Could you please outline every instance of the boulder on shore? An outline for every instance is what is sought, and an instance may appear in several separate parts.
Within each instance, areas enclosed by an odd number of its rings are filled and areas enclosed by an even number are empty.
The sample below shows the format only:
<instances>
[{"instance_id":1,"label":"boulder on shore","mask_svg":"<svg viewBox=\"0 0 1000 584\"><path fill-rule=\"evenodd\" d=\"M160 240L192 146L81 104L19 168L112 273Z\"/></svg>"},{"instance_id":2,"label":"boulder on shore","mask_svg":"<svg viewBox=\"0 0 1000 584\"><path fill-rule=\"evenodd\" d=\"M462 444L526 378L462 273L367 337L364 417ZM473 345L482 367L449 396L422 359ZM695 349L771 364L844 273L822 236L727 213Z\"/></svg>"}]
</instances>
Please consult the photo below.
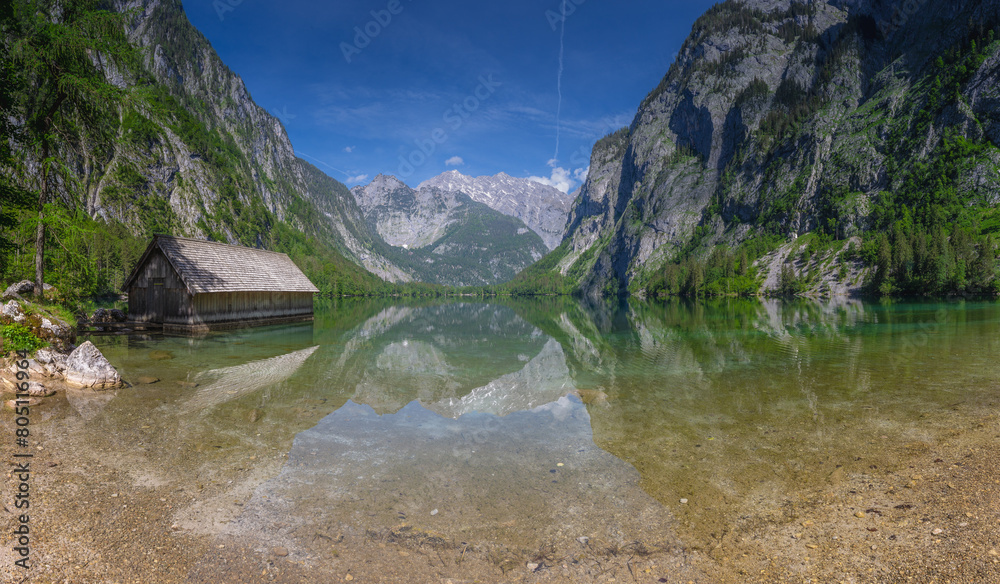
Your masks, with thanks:
<instances>
[{"instance_id":1,"label":"boulder on shore","mask_svg":"<svg viewBox=\"0 0 1000 584\"><path fill-rule=\"evenodd\" d=\"M67 384L71 386L91 388L96 390L113 389L123 387L124 384L118 372L108 361L94 344L87 340L72 352L66 360L64 373Z\"/></svg>"},{"instance_id":2,"label":"boulder on shore","mask_svg":"<svg viewBox=\"0 0 1000 584\"><path fill-rule=\"evenodd\" d=\"M127 316L122 310L114 308L111 309L99 308L91 315L90 321L94 324L118 322L124 322L127 320Z\"/></svg>"},{"instance_id":3,"label":"boulder on shore","mask_svg":"<svg viewBox=\"0 0 1000 584\"><path fill-rule=\"evenodd\" d=\"M20 299L25 295L33 294L34 290L34 283L29 280L22 280L22 281L12 284L7 288L3 294L3 300ZM45 283L43 286L43 291L50 291L55 288L49 284Z\"/></svg>"},{"instance_id":4,"label":"boulder on shore","mask_svg":"<svg viewBox=\"0 0 1000 584\"><path fill-rule=\"evenodd\" d=\"M63 375L66 365L67 355L48 349L39 349L35 354L34 360L44 368L47 375L54 377Z\"/></svg>"}]
</instances>

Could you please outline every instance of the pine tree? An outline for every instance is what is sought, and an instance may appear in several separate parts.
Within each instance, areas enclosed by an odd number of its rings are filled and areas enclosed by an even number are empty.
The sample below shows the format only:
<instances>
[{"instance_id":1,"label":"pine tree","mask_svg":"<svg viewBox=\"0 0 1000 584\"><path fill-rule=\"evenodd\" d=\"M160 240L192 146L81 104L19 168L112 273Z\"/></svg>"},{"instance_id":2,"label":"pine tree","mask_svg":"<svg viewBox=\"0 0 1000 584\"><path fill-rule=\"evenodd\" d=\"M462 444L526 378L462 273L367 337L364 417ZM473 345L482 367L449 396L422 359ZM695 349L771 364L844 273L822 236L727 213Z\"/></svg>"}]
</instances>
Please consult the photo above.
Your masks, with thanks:
<instances>
[{"instance_id":1,"label":"pine tree","mask_svg":"<svg viewBox=\"0 0 1000 584\"><path fill-rule=\"evenodd\" d=\"M19 187L9 174L16 162L10 147L17 129L9 122L14 113L15 96L18 89L14 63L9 57L9 38L15 27L13 4L4 1L0 6L0 275L6 272L9 253L16 248L6 232L16 225L17 212L30 204L29 194Z\"/></svg>"},{"instance_id":2,"label":"pine tree","mask_svg":"<svg viewBox=\"0 0 1000 584\"><path fill-rule=\"evenodd\" d=\"M37 220L35 243L35 295L40 297L43 292L45 229L45 207L49 200L53 185L53 174L64 166L57 158L57 144L67 140L88 140L109 141L110 137L101 135L102 119L111 116L117 119L116 105L124 99L124 92L108 82L102 69L94 63L109 60L125 71L134 67L135 53L126 38L124 16L102 9L99 0L13 0L10 57L24 87L16 106L24 116L26 133L41 162L41 175L38 187Z\"/></svg>"}]
</instances>

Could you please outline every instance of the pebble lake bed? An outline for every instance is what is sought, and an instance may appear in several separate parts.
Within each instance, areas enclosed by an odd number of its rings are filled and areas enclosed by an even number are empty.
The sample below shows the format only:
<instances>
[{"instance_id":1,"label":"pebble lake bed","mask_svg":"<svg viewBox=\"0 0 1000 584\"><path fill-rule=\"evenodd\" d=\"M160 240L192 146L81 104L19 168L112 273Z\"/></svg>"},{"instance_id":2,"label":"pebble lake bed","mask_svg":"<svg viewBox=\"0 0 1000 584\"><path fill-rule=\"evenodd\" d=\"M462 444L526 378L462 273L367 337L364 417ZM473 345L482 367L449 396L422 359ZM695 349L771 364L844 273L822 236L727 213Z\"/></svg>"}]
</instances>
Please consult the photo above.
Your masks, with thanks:
<instances>
[{"instance_id":1,"label":"pebble lake bed","mask_svg":"<svg viewBox=\"0 0 1000 584\"><path fill-rule=\"evenodd\" d=\"M549 301L414 303L339 301L319 306L315 323L219 333L197 338L162 336L95 336L90 339L132 387L100 392L50 382L56 393L31 407L30 569L18 568L15 447L15 414L6 408L0 417L4 474L0 520L0 582L837 582L1000 582L1000 319L1000 304L966 302L910 304L744 302L591 304L559 298Z\"/></svg>"}]
</instances>

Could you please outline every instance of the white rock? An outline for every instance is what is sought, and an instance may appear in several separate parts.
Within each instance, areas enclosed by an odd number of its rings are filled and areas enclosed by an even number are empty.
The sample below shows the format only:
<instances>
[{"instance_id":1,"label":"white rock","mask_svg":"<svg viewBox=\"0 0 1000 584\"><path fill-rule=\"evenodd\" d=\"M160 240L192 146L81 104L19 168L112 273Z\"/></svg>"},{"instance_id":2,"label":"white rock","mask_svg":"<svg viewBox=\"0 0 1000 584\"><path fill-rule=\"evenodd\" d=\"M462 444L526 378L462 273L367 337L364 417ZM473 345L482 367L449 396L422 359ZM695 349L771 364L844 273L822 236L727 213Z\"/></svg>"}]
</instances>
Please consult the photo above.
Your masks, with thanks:
<instances>
[{"instance_id":1,"label":"white rock","mask_svg":"<svg viewBox=\"0 0 1000 584\"><path fill-rule=\"evenodd\" d=\"M67 355L48 349L40 349L35 354L35 360L44 366L50 376L61 375L65 368Z\"/></svg>"},{"instance_id":2,"label":"white rock","mask_svg":"<svg viewBox=\"0 0 1000 584\"><path fill-rule=\"evenodd\" d=\"M14 323L23 324L26 320L23 310L19 302L15 300L12 300L3 305L4 306L0 310L0 314L11 319Z\"/></svg>"},{"instance_id":3,"label":"white rock","mask_svg":"<svg viewBox=\"0 0 1000 584\"><path fill-rule=\"evenodd\" d=\"M58 322L54 323L48 319L43 317L41 321L41 329L55 337L60 338L68 338L72 336L72 329L66 323Z\"/></svg>"},{"instance_id":4,"label":"white rock","mask_svg":"<svg viewBox=\"0 0 1000 584\"><path fill-rule=\"evenodd\" d=\"M12 410L16 410L16 408L24 406L32 406L36 405L41 402L36 398L28 398L24 399L8 400L4 402L4 406Z\"/></svg>"},{"instance_id":5,"label":"white rock","mask_svg":"<svg viewBox=\"0 0 1000 584\"><path fill-rule=\"evenodd\" d=\"M67 384L78 387L89 387L95 389L111 389L120 387L124 385L119 374L98 349L90 341L86 341L72 352L66 360L65 371L65 376Z\"/></svg>"}]
</instances>

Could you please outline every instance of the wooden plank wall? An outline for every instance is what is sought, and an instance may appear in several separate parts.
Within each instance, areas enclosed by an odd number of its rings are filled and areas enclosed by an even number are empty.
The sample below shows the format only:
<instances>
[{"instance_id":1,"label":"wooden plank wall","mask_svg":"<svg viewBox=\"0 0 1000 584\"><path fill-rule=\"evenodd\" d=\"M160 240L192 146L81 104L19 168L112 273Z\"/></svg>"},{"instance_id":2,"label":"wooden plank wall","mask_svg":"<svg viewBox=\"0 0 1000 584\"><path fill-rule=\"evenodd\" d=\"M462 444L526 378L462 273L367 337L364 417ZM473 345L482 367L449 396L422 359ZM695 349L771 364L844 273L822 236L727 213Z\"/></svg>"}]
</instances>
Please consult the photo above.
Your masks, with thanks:
<instances>
[{"instance_id":1,"label":"wooden plank wall","mask_svg":"<svg viewBox=\"0 0 1000 584\"><path fill-rule=\"evenodd\" d=\"M182 318L186 323L192 312L192 300L180 278L161 251L156 248L150 255L133 284L128 290L129 300L129 318L136 322L162 322L167 319ZM157 282L162 282L155 287L160 289L157 294L152 294L152 289Z\"/></svg>"},{"instance_id":2,"label":"wooden plank wall","mask_svg":"<svg viewBox=\"0 0 1000 584\"><path fill-rule=\"evenodd\" d=\"M313 294L308 292L226 292L222 293L199 294L194 297L193 313L189 319L185 321L187 324L214 323L237 320L242 321L296 316L313 314Z\"/></svg>"},{"instance_id":3,"label":"wooden plank wall","mask_svg":"<svg viewBox=\"0 0 1000 584\"><path fill-rule=\"evenodd\" d=\"M168 324L193 325L293 317L313 314L313 294L308 292L227 292L190 295L180 278L161 251L157 249L151 253L129 291L129 317L133 322L152 322Z\"/></svg>"}]
</instances>

